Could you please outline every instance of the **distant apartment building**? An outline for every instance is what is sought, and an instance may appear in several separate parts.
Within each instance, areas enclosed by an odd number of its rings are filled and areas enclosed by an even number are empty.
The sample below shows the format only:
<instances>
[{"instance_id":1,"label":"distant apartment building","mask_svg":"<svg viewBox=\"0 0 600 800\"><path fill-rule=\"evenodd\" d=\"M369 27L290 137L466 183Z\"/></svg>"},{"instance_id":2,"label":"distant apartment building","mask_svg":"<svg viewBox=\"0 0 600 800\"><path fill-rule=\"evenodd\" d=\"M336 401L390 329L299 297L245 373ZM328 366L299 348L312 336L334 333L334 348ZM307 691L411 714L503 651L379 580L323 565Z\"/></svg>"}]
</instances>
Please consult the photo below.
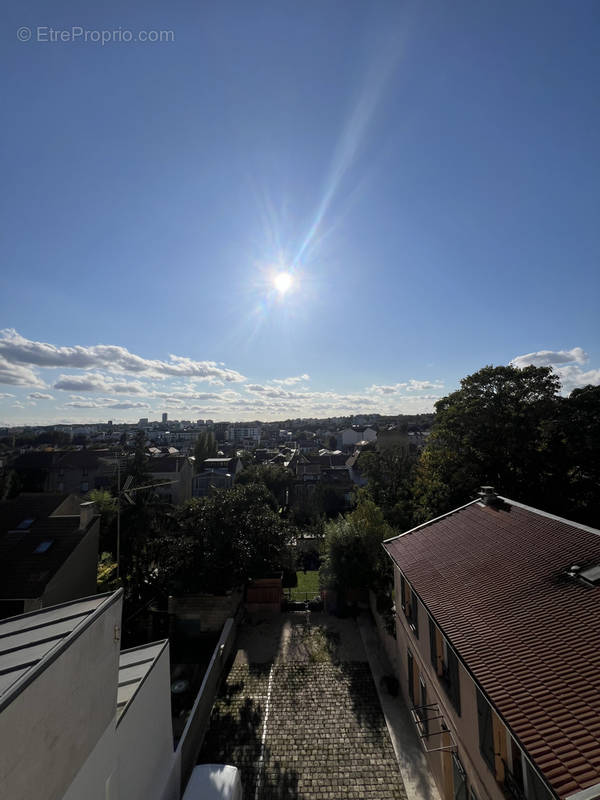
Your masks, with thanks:
<instances>
[{"instance_id":1,"label":"distant apartment building","mask_svg":"<svg viewBox=\"0 0 600 800\"><path fill-rule=\"evenodd\" d=\"M108 450L89 450L84 449L64 452L59 451L26 453L18 457L12 465L19 476L23 487L28 491L39 492L43 491L52 492L85 494L95 488L104 488L110 485L114 471L114 464Z\"/></svg>"},{"instance_id":2,"label":"distant apartment building","mask_svg":"<svg viewBox=\"0 0 600 800\"><path fill-rule=\"evenodd\" d=\"M495 495L489 486L484 488L480 499L383 543L395 567L397 655L400 683L443 800L464 798L498 800L596 800L600 795L600 532Z\"/></svg>"},{"instance_id":3,"label":"distant apartment building","mask_svg":"<svg viewBox=\"0 0 600 800\"><path fill-rule=\"evenodd\" d=\"M346 428L340 431L336 434L337 444L340 449L347 450L362 441L373 442L377 440L377 432L373 429L368 427L366 428Z\"/></svg>"},{"instance_id":4,"label":"distant apartment building","mask_svg":"<svg viewBox=\"0 0 600 800\"><path fill-rule=\"evenodd\" d=\"M257 444L261 441L261 425L249 425L247 426L230 426L226 431L226 440L240 445L248 443Z\"/></svg>"},{"instance_id":5,"label":"distant apartment building","mask_svg":"<svg viewBox=\"0 0 600 800\"><path fill-rule=\"evenodd\" d=\"M151 477L153 484L164 484L156 487L154 491L166 502L176 505L183 504L192 498L192 481L194 470L193 463L187 456L173 455L163 455L149 459L144 469Z\"/></svg>"}]
</instances>

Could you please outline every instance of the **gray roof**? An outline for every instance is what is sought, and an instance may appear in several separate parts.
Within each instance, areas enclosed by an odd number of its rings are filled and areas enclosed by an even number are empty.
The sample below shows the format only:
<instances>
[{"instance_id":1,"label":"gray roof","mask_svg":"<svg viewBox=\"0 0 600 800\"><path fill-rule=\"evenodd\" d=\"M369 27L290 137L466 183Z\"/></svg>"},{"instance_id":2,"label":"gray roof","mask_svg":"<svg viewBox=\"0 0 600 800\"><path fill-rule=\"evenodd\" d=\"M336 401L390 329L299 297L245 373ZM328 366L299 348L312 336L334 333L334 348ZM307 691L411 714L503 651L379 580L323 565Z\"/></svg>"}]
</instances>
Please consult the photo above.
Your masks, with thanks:
<instances>
[{"instance_id":1,"label":"gray roof","mask_svg":"<svg viewBox=\"0 0 600 800\"><path fill-rule=\"evenodd\" d=\"M119 658L119 669L117 699L117 721L122 717L139 688L168 644L168 640L163 640L122 651Z\"/></svg>"},{"instance_id":2,"label":"gray roof","mask_svg":"<svg viewBox=\"0 0 600 800\"><path fill-rule=\"evenodd\" d=\"M116 592L98 595L67 603L0 621L0 712L5 707L73 641L82 633L92 620L122 596L122 588Z\"/></svg>"}]
</instances>

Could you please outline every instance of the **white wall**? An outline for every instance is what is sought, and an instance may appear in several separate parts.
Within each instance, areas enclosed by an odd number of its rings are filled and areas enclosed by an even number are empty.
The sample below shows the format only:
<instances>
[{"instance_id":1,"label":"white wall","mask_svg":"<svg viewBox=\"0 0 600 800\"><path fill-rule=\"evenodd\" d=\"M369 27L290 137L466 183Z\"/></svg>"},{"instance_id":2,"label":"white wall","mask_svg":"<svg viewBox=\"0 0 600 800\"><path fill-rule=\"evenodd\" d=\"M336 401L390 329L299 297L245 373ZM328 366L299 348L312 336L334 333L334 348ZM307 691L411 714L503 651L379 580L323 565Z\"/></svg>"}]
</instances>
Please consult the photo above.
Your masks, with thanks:
<instances>
[{"instance_id":1,"label":"white wall","mask_svg":"<svg viewBox=\"0 0 600 800\"><path fill-rule=\"evenodd\" d=\"M12 800L60 800L114 717L116 709L116 689L120 643L114 639L115 626L120 626L122 603L120 597L86 628L75 641L37 676L0 714L0 784L3 796Z\"/></svg>"},{"instance_id":2,"label":"white wall","mask_svg":"<svg viewBox=\"0 0 600 800\"><path fill-rule=\"evenodd\" d=\"M112 719L92 752L76 776L73 782L65 794L62 800L119 800L118 789L118 766L117 743L114 718Z\"/></svg>"},{"instance_id":3,"label":"white wall","mask_svg":"<svg viewBox=\"0 0 600 800\"><path fill-rule=\"evenodd\" d=\"M171 716L169 649L167 644L119 721L116 731L119 764L118 779L121 800L161 800L175 760Z\"/></svg>"}]
</instances>

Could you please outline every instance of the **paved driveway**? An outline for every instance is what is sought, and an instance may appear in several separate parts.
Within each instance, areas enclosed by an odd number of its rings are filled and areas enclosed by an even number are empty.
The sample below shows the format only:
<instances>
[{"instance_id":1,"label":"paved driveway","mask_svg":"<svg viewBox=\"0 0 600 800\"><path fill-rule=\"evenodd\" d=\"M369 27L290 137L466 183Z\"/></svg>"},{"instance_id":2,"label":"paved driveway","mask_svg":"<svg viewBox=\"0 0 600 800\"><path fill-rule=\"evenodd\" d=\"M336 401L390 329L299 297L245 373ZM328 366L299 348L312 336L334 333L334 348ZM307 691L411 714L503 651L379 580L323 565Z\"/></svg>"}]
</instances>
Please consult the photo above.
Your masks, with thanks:
<instances>
[{"instance_id":1,"label":"paved driveway","mask_svg":"<svg viewBox=\"0 0 600 800\"><path fill-rule=\"evenodd\" d=\"M294 798L298 800L361 800L366 797L381 800L406 800L406 795L360 636L354 621L312 614L309 627L303 614L291 614L265 620L255 620L241 629L235 662L215 705L199 762L230 763L242 769L245 800L270 800L274 798Z\"/></svg>"}]
</instances>

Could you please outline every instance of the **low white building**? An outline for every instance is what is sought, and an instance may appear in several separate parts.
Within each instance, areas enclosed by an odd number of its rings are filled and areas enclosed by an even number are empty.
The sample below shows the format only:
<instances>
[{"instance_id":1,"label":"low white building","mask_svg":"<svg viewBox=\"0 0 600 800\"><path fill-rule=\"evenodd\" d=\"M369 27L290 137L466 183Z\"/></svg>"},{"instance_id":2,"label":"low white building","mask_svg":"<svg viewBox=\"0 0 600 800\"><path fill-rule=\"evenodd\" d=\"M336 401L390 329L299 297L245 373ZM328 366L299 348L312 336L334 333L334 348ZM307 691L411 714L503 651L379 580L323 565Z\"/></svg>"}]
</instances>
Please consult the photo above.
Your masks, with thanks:
<instances>
[{"instance_id":1,"label":"low white building","mask_svg":"<svg viewBox=\"0 0 600 800\"><path fill-rule=\"evenodd\" d=\"M99 595L0 621L0 785L3 797L18 800L171 800L179 799L179 778L173 746L170 695L169 645L167 640L124 651L120 651L122 591Z\"/></svg>"}]
</instances>

